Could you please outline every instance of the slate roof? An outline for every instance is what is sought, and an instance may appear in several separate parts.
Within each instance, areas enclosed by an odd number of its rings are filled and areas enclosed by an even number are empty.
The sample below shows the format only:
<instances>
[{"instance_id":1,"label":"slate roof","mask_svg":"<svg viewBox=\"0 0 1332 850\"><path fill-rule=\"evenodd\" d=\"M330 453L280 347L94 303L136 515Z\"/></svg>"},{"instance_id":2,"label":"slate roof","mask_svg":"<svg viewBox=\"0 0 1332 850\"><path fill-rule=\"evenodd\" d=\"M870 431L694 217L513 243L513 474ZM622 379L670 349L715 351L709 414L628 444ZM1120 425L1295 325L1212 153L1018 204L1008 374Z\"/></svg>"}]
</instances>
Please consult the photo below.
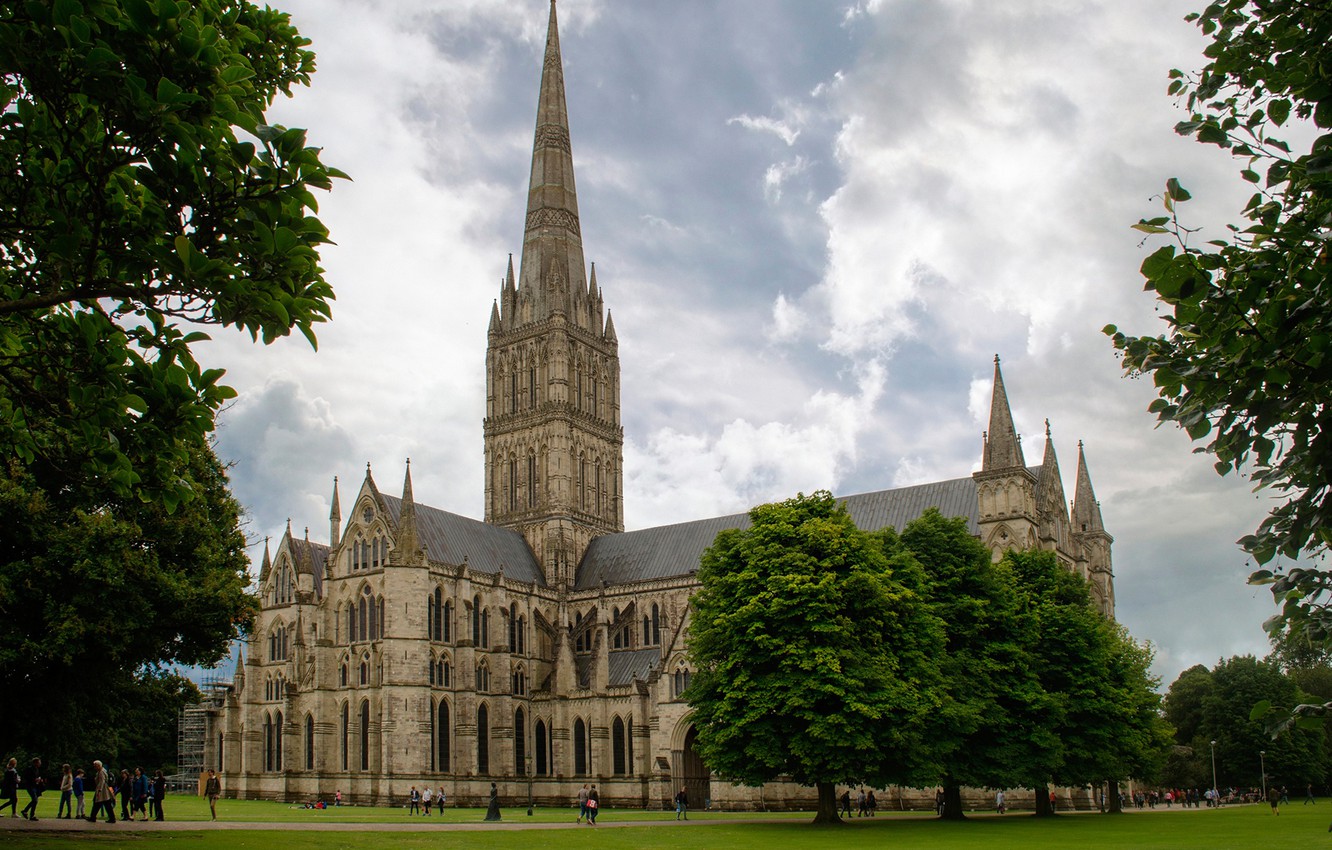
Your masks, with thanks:
<instances>
[{"instance_id":1,"label":"slate roof","mask_svg":"<svg viewBox=\"0 0 1332 850\"><path fill-rule=\"evenodd\" d=\"M632 680L633 674L637 673L640 680L645 680L650 672L661 660L660 646L642 649L613 651L609 654L608 665L609 686L627 686Z\"/></svg>"},{"instance_id":2,"label":"slate roof","mask_svg":"<svg viewBox=\"0 0 1332 850\"><path fill-rule=\"evenodd\" d=\"M732 515L603 536L592 541L578 569L575 590L594 589L604 583L611 585L684 576L695 572L703 552L723 529L746 529L750 523L748 512ZM858 527L868 530L877 530L890 526L900 528L933 506L946 516L965 518L972 533L978 533L978 501L975 480L968 477L945 481L842 497Z\"/></svg>"},{"instance_id":3,"label":"slate roof","mask_svg":"<svg viewBox=\"0 0 1332 850\"><path fill-rule=\"evenodd\" d=\"M299 573L312 573L314 590L316 598L323 598L323 583L327 562L331 549L328 545L319 543L305 539L292 537L290 541L290 547L292 558Z\"/></svg>"},{"instance_id":4,"label":"slate roof","mask_svg":"<svg viewBox=\"0 0 1332 850\"><path fill-rule=\"evenodd\" d=\"M451 564L461 564L465 556L470 571L493 575L503 569L504 576L523 582L544 585L544 576L524 538L516 532L416 502L416 517L419 540L426 547L429 560ZM400 498L382 495L382 499L395 523L400 519L402 502Z\"/></svg>"}]
</instances>

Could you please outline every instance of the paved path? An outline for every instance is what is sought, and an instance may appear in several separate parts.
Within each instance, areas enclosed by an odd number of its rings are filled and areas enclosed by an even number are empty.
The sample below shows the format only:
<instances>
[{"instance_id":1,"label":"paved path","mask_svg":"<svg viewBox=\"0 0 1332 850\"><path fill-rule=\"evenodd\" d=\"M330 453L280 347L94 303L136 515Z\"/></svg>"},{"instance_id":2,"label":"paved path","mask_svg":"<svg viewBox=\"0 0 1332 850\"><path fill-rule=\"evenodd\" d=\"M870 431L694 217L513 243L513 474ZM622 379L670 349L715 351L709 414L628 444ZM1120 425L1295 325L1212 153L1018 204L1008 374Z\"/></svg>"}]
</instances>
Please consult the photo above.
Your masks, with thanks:
<instances>
[{"instance_id":1,"label":"paved path","mask_svg":"<svg viewBox=\"0 0 1332 850\"><path fill-rule=\"evenodd\" d=\"M281 831L427 832L442 831L466 832L495 830L574 829L618 828L675 824L684 827L699 825L792 821L788 818L703 819L677 822L672 819L619 821L607 820L593 826L572 822L531 821L512 819L494 823L478 822L474 823L384 822L378 823L332 822L276 822L194 821L126 821L119 819L113 825L100 820L96 824L78 819L41 819L36 822L0 817L0 833L47 832L99 832L111 834L130 832L138 833L218 830Z\"/></svg>"}]
</instances>

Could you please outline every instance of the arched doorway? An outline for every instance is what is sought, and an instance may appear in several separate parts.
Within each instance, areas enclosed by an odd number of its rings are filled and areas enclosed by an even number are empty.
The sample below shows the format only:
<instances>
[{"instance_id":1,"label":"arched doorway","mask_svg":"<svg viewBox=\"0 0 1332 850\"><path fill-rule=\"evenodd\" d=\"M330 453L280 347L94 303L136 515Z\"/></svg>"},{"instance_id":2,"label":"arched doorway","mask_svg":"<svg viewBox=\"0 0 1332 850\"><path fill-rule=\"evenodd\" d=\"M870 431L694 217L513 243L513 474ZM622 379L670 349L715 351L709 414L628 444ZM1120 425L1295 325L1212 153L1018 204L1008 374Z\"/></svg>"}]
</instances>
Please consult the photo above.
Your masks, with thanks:
<instances>
[{"instance_id":1,"label":"arched doorway","mask_svg":"<svg viewBox=\"0 0 1332 850\"><path fill-rule=\"evenodd\" d=\"M691 725L684 738L683 748L678 755L679 762L676 766L676 773L681 779L676 783L685 787L691 807L703 808L710 799L710 772L704 763L695 746L697 735L695 728Z\"/></svg>"}]
</instances>

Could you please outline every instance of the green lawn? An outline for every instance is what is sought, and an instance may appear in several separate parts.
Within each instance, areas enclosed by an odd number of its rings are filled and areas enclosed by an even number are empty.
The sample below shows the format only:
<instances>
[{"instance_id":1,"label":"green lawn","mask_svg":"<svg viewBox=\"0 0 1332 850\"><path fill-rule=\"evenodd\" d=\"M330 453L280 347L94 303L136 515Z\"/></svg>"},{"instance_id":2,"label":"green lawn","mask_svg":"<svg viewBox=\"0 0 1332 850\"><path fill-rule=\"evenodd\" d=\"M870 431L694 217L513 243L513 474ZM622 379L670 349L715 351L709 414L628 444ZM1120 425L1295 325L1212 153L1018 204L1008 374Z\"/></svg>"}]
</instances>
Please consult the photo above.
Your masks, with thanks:
<instances>
[{"instance_id":1,"label":"green lawn","mask_svg":"<svg viewBox=\"0 0 1332 850\"><path fill-rule=\"evenodd\" d=\"M978 847L987 850L1094 850L1128 848L1135 850L1228 850L1300 850L1332 846L1328 827L1332 806L1325 800L1318 806L1288 805L1274 818L1266 806L1229 807L1219 810L1137 812L1115 817L1078 813L1040 821L1024 813L978 814L965 823L946 823L918 815L883 815L871 820L856 819L841 827L815 828L807 824L808 815L765 816L694 812L690 826L677 825L671 813L605 810L600 818L604 825L632 820L642 826L510 831L437 832L424 825L422 832L222 831L201 822L199 831L145 833L124 831L120 825L101 827L94 833L67 834L27 832L22 823L5 819L0 829L0 843L9 850L86 850L130 846L138 850L271 850L355 850L386 847L408 850L437 850L441 845L529 850L537 843L544 850L584 850L746 848L781 850L788 848L835 848L841 850L893 847L925 850ZM319 812L301 811L273 803L222 801L220 812L226 820L256 822L409 822L403 810L346 807ZM567 810L539 809L530 820L521 808L504 811L506 822L571 823L575 814ZM206 804L196 798L168 798L168 816L179 820L206 817ZM444 821L477 824L485 813L476 809L451 809ZM43 801L41 816L53 813L56 801L50 794ZM740 816L750 822L723 823Z\"/></svg>"}]
</instances>

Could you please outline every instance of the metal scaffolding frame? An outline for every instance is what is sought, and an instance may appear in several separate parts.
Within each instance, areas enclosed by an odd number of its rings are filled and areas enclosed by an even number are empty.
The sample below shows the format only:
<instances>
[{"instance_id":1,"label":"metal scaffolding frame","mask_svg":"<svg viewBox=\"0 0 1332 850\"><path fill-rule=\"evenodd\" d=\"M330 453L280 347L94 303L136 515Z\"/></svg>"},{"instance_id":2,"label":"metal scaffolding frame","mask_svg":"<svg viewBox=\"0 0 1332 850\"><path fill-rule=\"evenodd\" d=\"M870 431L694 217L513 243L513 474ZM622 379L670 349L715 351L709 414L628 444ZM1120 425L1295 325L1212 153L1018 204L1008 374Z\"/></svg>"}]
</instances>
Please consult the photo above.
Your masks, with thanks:
<instances>
[{"instance_id":1,"label":"metal scaffolding frame","mask_svg":"<svg viewBox=\"0 0 1332 850\"><path fill-rule=\"evenodd\" d=\"M208 768L220 769L219 765L207 764L209 721L211 716L220 714L227 690L231 687L231 682L217 675L207 675L200 686L203 696L202 702L183 707L178 714L177 763L177 772L168 778L168 787L175 792L196 792L199 779Z\"/></svg>"}]
</instances>

